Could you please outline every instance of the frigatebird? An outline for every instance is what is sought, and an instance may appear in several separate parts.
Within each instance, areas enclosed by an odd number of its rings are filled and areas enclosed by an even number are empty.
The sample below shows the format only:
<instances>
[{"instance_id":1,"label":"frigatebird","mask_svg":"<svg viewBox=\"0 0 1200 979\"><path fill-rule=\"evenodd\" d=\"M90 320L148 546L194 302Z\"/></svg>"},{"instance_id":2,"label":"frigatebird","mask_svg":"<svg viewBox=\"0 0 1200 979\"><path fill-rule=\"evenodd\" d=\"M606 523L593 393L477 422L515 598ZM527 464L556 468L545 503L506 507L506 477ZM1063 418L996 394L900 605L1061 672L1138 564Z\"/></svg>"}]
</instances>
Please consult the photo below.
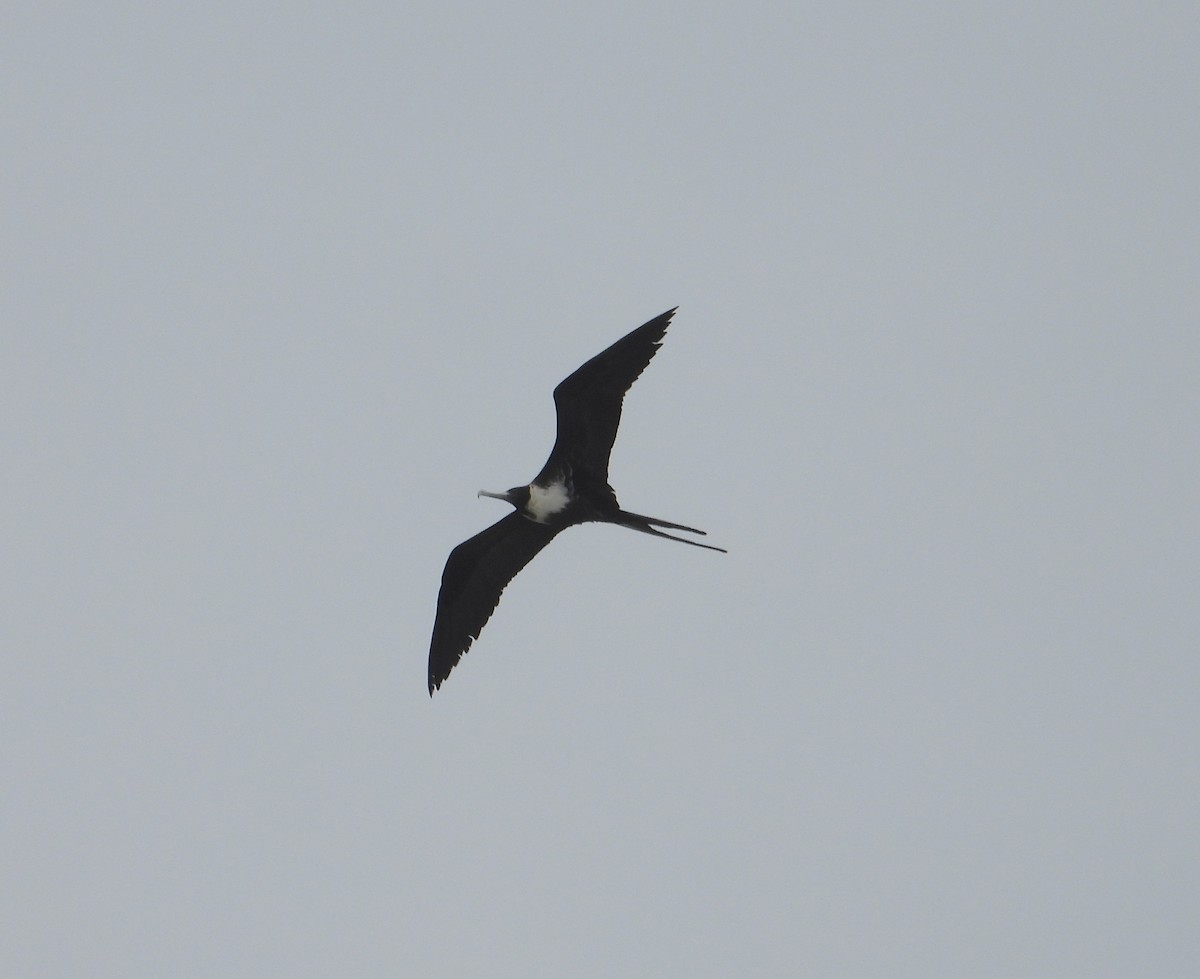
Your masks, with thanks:
<instances>
[{"instance_id":1,"label":"frigatebird","mask_svg":"<svg viewBox=\"0 0 1200 979\"><path fill-rule=\"evenodd\" d=\"M725 549L665 533L659 527L705 536L703 530L622 510L608 481L609 459L618 428L624 396L658 350L675 308L648 321L585 363L553 389L557 420L557 438L545 465L531 483L498 494L481 490L478 495L504 500L516 510L452 550L443 571L428 661L428 686L431 697L480 634L509 582L564 528L587 522L605 522L724 553Z\"/></svg>"}]
</instances>

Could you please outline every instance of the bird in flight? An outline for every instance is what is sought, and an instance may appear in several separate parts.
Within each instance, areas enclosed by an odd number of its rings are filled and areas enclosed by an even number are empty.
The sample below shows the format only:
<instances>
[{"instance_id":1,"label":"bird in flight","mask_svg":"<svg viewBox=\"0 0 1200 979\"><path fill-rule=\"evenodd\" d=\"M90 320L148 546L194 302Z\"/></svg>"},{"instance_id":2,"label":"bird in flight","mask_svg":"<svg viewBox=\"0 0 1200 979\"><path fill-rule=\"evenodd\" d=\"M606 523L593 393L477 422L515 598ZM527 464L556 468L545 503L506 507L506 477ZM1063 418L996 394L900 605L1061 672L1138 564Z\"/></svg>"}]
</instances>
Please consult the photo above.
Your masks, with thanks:
<instances>
[{"instance_id":1,"label":"bird in flight","mask_svg":"<svg viewBox=\"0 0 1200 979\"><path fill-rule=\"evenodd\" d=\"M704 535L702 530L622 510L608 481L609 458L618 429L624 396L659 348L675 308L648 321L582 365L553 390L557 416L557 437L547 462L531 483L499 493L480 491L478 495L505 500L516 510L452 550L443 571L428 660L428 687L431 697L481 633L509 582L564 528L587 522L606 522L723 553L725 549L665 533L658 527Z\"/></svg>"}]
</instances>

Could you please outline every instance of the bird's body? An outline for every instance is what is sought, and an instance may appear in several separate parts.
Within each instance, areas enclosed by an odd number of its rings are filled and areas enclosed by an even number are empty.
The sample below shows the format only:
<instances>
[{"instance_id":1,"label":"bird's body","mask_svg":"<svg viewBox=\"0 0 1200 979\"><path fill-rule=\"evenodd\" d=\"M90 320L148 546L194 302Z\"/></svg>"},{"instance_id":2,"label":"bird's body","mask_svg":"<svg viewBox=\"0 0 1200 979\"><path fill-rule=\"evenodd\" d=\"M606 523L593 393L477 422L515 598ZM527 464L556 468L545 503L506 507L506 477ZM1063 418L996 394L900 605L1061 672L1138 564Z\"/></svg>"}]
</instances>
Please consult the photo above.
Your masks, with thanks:
<instances>
[{"instance_id":1,"label":"bird's body","mask_svg":"<svg viewBox=\"0 0 1200 979\"><path fill-rule=\"evenodd\" d=\"M430 649L428 680L430 695L438 688L471 645L494 610L505 586L559 531L584 522L608 522L712 550L724 549L667 534L660 527L704 535L701 530L621 510L608 479L609 458L619 423L624 395L657 351L675 309L648 321L583 365L554 389L558 436L546 464L530 484L499 493L480 491L480 495L506 500L516 509L483 532L457 546L450 554L443 573Z\"/></svg>"}]
</instances>

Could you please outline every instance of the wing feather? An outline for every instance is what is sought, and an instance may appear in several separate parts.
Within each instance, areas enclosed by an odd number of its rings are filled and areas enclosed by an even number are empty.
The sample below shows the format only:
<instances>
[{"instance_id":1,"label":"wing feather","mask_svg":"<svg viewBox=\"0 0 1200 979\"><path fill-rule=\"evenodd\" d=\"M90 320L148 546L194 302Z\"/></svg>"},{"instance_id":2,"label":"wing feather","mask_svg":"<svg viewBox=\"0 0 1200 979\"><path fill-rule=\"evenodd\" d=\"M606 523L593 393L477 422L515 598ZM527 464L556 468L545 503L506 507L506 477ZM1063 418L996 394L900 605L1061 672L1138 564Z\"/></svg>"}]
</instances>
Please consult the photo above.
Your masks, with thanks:
<instances>
[{"instance_id":1,"label":"wing feather","mask_svg":"<svg viewBox=\"0 0 1200 979\"><path fill-rule=\"evenodd\" d=\"M480 633L496 607L505 587L554 537L557 530L534 522L514 512L453 549L448 559L443 573L429 655L428 680L430 694L437 690Z\"/></svg>"},{"instance_id":2,"label":"wing feather","mask_svg":"<svg viewBox=\"0 0 1200 979\"><path fill-rule=\"evenodd\" d=\"M659 348L675 308L656 317L634 330L588 361L559 384L554 391L557 419L556 441L546 465L535 481L550 476L563 464L606 480L610 455L618 429L624 396Z\"/></svg>"}]
</instances>

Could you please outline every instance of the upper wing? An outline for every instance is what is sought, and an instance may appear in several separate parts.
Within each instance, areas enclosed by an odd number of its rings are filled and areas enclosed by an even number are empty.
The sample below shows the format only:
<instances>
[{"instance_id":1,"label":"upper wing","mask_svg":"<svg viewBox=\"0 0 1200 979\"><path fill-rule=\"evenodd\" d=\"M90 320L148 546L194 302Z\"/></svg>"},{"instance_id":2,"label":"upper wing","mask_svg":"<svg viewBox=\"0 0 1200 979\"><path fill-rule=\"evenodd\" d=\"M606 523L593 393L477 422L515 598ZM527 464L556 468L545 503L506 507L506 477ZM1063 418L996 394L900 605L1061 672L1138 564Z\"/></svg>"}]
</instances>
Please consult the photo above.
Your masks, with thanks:
<instances>
[{"instance_id":1,"label":"upper wing","mask_svg":"<svg viewBox=\"0 0 1200 979\"><path fill-rule=\"evenodd\" d=\"M430 649L428 668L429 691L432 695L467 651L493 612L506 585L544 547L553 539L557 531L513 512L485 530L454 548L448 559L443 573Z\"/></svg>"},{"instance_id":2,"label":"upper wing","mask_svg":"<svg viewBox=\"0 0 1200 979\"><path fill-rule=\"evenodd\" d=\"M557 415L557 438L549 459L536 481L548 475L562 463L580 467L606 479L610 453L617 433L624 395L648 364L660 345L675 308L645 323L585 363L556 387L554 393Z\"/></svg>"}]
</instances>

